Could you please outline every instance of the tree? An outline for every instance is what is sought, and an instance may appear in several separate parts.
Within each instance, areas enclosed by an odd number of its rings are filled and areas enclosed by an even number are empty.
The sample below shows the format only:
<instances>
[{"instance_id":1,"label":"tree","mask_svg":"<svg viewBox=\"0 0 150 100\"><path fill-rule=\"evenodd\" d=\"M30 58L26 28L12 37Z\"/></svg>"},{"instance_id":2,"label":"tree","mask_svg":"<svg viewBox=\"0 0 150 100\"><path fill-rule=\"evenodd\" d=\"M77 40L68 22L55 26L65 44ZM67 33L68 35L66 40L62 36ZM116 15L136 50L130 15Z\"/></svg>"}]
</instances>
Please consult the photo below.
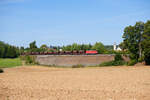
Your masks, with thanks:
<instances>
[{"instance_id":1,"label":"tree","mask_svg":"<svg viewBox=\"0 0 150 100\"><path fill-rule=\"evenodd\" d=\"M150 20L145 23L141 22L137 22L134 26L129 26L124 29L124 33L123 36L124 40L123 43L120 44L124 47L123 48L128 50L130 54L131 59L136 60L136 62L145 60L146 64L149 65L150 65Z\"/></svg>"},{"instance_id":2,"label":"tree","mask_svg":"<svg viewBox=\"0 0 150 100\"><path fill-rule=\"evenodd\" d=\"M44 45L41 45L40 50L41 51L43 52L48 51L48 46L46 44L42 44Z\"/></svg>"},{"instance_id":3,"label":"tree","mask_svg":"<svg viewBox=\"0 0 150 100\"><path fill-rule=\"evenodd\" d=\"M49 47L45 44L43 44L43 46L42 44L40 48L48 49L47 48Z\"/></svg>"},{"instance_id":4,"label":"tree","mask_svg":"<svg viewBox=\"0 0 150 100\"><path fill-rule=\"evenodd\" d=\"M34 41L29 44L30 50L32 52L40 51L37 49L36 42L37 41Z\"/></svg>"},{"instance_id":5,"label":"tree","mask_svg":"<svg viewBox=\"0 0 150 100\"><path fill-rule=\"evenodd\" d=\"M143 25L145 24L142 22L138 22L133 26L129 26L124 29L123 40L124 38L123 43L124 44L122 44L125 49L129 49L128 50L130 53L130 57L131 59L135 59L137 62L138 60L142 55L142 45L141 47L142 39L142 33L144 29Z\"/></svg>"},{"instance_id":6,"label":"tree","mask_svg":"<svg viewBox=\"0 0 150 100\"><path fill-rule=\"evenodd\" d=\"M79 44L75 43L74 42L71 46L71 51L76 50L81 50L81 46Z\"/></svg>"},{"instance_id":7,"label":"tree","mask_svg":"<svg viewBox=\"0 0 150 100\"><path fill-rule=\"evenodd\" d=\"M0 58L3 58L4 57L5 49L5 45L1 40L0 43Z\"/></svg>"},{"instance_id":8,"label":"tree","mask_svg":"<svg viewBox=\"0 0 150 100\"><path fill-rule=\"evenodd\" d=\"M92 46L91 44L82 44L81 46L81 50L90 50Z\"/></svg>"},{"instance_id":9,"label":"tree","mask_svg":"<svg viewBox=\"0 0 150 100\"><path fill-rule=\"evenodd\" d=\"M24 47L20 47L20 54L21 54L25 51Z\"/></svg>"},{"instance_id":10,"label":"tree","mask_svg":"<svg viewBox=\"0 0 150 100\"><path fill-rule=\"evenodd\" d=\"M68 46L63 46L62 49L64 51L71 51L71 45L66 45Z\"/></svg>"},{"instance_id":11,"label":"tree","mask_svg":"<svg viewBox=\"0 0 150 100\"><path fill-rule=\"evenodd\" d=\"M100 42L96 42L92 47L93 50L97 50L99 54L100 53L101 54L105 52L106 49L105 49L104 45Z\"/></svg>"},{"instance_id":12,"label":"tree","mask_svg":"<svg viewBox=\"0 0 150 100\"><path fill-rule=\"evenodd\" d=\"M144 59L147 65L150 65L150 20L146 22L144 26L143 40L142 44L144 53Z\"/></svg>"},{"instance_id":13,"label":"tree","mask_svg":"<svg viewBox=\"0 0 150 100\"><path fill-rule=\"evenodd\" d=\"M18 56L19 55L18 50L20 49L16 48L18 47L12 46L1 41L0 42L0 58L14 58Z\"/></svg>"},{"instance_id":14,"label":"tree","mask_svg":"<svg viewBox=\"0 0 150 100\"><path fill-rule=\"evenodd\" d=\"M34 49L37 48L36 43L36 41L34 41L29 44L30 48L30 49Z\"/></svg>"}]
</instances>

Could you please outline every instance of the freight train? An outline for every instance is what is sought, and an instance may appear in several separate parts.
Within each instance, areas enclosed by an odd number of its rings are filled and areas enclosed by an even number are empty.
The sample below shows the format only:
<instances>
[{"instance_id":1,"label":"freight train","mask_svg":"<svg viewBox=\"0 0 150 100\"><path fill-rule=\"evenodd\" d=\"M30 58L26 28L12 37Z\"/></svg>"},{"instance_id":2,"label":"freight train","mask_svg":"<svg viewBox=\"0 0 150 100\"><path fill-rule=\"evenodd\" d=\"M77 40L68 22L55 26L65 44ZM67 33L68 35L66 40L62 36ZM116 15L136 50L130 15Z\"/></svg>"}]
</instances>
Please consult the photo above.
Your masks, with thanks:
<instances>
[{"instance_id":1,"label":"freight train","mask_svg":"<svg viewBox=\"0 0 150 100\"><path fill-rule=\"evenodd\" d=\"M94 55L98 54L98 51L96 50L81 50L77 51L76 50L72 51L61 51L47 52L30 52L22 53L22 55Z\"/></svg>"}]
</instances>

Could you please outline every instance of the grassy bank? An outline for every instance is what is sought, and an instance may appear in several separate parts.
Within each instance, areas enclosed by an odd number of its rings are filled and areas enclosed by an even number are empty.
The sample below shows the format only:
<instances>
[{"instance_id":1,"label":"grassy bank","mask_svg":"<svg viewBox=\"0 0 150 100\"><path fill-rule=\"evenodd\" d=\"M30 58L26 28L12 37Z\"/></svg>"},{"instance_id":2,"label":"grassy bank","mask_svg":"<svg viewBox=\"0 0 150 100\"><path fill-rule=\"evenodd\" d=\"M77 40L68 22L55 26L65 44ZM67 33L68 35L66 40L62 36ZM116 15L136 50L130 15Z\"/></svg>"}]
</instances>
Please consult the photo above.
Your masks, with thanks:
<instances>
[{"instance_id":1,"label":"grassy bank","mask_svg":"<svg viewBox=\"0 0 150 100\"><path fill-rule=\"evenodd\" d=\"M7 59L9 58L5 59L0 59L0 68L8 68L17 66L21 66L22 64L21 60L19 58L11 59Z\"/></svg>"}]
</instances>

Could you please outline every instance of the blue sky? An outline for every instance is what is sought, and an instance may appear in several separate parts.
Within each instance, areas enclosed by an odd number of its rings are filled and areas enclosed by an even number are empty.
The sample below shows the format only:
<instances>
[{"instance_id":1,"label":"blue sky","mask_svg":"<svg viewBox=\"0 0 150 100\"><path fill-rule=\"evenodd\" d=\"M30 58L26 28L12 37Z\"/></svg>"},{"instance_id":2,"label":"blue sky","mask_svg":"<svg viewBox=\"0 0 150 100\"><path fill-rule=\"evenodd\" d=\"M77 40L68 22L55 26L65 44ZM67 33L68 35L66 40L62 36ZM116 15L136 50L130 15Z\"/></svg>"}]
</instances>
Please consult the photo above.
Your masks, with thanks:
<instances>
[{"instance_id":1,"label":"blue sky","mask_svg":"<svg viewBox=\"0 0 150 100\"><path fill-rule=\"evenodd\" d=\"M23 46L27 47L30 42L36 40L38 47L42 44L53 45L61 45L59 46L75 43L73 42L80 43L90 43L92 44L96 42L101 42L106 45L109 45L115 42L118 44L122 41L122 36L124 28L129 25L134 25L137 21L141 21L145 22L150 19L150 0L0 0L0 40L13 45L19 46Z\"/></svg>"}]
</instances>

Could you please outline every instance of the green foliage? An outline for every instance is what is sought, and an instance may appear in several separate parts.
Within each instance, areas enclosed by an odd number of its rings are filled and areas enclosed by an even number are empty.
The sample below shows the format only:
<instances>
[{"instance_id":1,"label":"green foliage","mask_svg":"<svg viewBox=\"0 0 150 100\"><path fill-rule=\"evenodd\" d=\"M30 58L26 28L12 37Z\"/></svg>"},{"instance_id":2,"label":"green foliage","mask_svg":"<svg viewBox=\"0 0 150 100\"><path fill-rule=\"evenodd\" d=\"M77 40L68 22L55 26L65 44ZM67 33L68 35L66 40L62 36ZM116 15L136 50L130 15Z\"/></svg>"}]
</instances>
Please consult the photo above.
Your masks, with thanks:
<instances>
[{"instance_id":1,"label":"green foliage","mask_svg":"<svg viewBox=\"0 0 150 100\"><path fill-rule=\"evenodd\" d=\"M150 19L148 22L147 20L147 24L146 22L144 28L143 39L144 39L142 43L144 54L144 59L146 63L146 65L150 65Z\"/></svg>"},{"instance_id":2,"label":"green foliage","mask_svg":"<svg viewBox=\"0 0 150 100\"><path fill-rule=\"evenodd\" d=\"M111 51L113 50L113 45L106 45L104 46L106 50Z\"/></svg>"},{"instance_id":3,"label":"green foliage","mask_svg":"<svg viewBox=\"0 0 150 100\"><path fill-rule=\"evenodd\" d=\"M101 63L99 66L118 66L127 64L123 59L121 55L120 54L116 54L115 57L116 58L112 61L106 62Z\"/></svg>"},{"instance_id":4,"label":"green foliage","mask_svg":"<svg viewBox=\"0 0 150 100\"><path fill-rule=\"evenodd\" d=\"M90 50L92 46L91 44L80 44L74 43L71 45L63 46L62 49L63 51L67 51L80 50Z\"/></svg>"},{"instance_id":5,"label":"green foliage","mask_svg":"<svg viewBox=\"0 0 150 100\"><path fill-rule=\"evenodd\" d=\"M18 58L13 59L15 58L11 59L6 58L8 59L4 58L6 59L0 59L0 68L6 68L10 67L21 66L22 64L21 60Z\"/></svg>"},{"instance_id":6,"label":"green foliage","mask_svg":"<svg viewBox=\"0 0 150 100\"><path fill-rule=\"evenodd\" d=\"M81 50L90 50L92 47L92 45L90 44L82 44L81 46Z\"/></svg>"},{"instance_id":7,"label":"green foliage","mask_svg":"<svg viewBox=\"0 0 150 100\"><path fill-rule=\"evenodd\" d=\"M16 46L12 46L1 41L0 42L0 58L14 58L18 57L19 53L19 48L15 47Z\"/></svg>"},{"instance_id":8,"label":"green foliage","mask_svg":"<svg viewBox=\"0 0 150 100\"><path fill-rule=\"evenodd\" d=\"M136 30L136 25L134 26L130 26L125 28L124 31L124 35L123 36L124 40L123 44L124 42L124 47L130 51L130 54L132 54L131 59L138 59L139 57L139 42L141 39L140 34L139 36L140 32L137 32L136 34L137 28Z\"/></svg>"},{"instance_id":9,"label":"green foliage","mask_svg":"<svg viewBox=\"0 0 150 100\"><path fill-rule=\"evenodd\" d=\"M134 64L134 62L139 62L137 61L142 62L144 59L147 65L150 65L150 21L145 22L147 23L139 22L138 22L133 26L129 26L124 29L124 33L123 36L124 40L122 44L121 42L121 44L123 48L128 50L130 55L130 57L132 61L129 63L133 64L132 63Z\"/></svg>"},{"instance_id":10,"label":"green foliage","mask_svg":"<svg viewBox=\"0 0 150 100\"><path fill-rule=\"evenodd\" d=\"M31 42L29 45L31 50L32 49L37 48L36 43L36 41Z\"/></svg>"},{"instance_id":11,"label":"green foliage","mask_svg":"<svg viewBox=\"0 0 150 100\"><path fill-rule=\"evenodd\" d=\"M30 52L37 52L38 50L36 45L36 41L34 41L29 44Z\"/></svg>"},{"instance_id":12,"label":"green foliage","mask_svg":"<svg viewBox=\"0 0 150 100\"><path fill-rule=\"evenodd\" d=\"M143 62L144 60L144 56L143 56L139 58L138 61L139 62Z\"/></svg>"},{"instance_id":13,"label":"green foliage","mask_svg":"<svg viewBox=\"0 0 150 100\"><path fill-rule=\"evenodd\" d=\"M73 65L72 68L84 68L85 66L81 64L76 64L78 65Z\"/></svg>"},{"instance_id":14,"label":"green foliage","mask_svg":"<svg viewBox=\"0 0 150 100\"><path fill-rule=\"evenodd\" d=\"M0 69L0 73L3 73L4 72L3 69Z\"/></svg>"},{"instance_id":15,"label":"green foliage","mask_svg":"<svg viewBox=\"0 0 150 100\"><path fill-rule=\"evenodd\" d=\"M131 59L128 63L128 66L132 66L136 64L137 62L134 58L132 61Z\"/></svg>"},{"instance_id":16,"label":"green foliage","mask_svg":"<svg viewBox=\"0 0 150 100\"><path fill-rule=\"evenodd\" d=\"M101 42L96 42L92 47L93 50L97 50L99 54L100 53L101 54L105 52L106 50L104 46Z\"/></svg>"},{"instance_id":17,"label":"green foliage","mask_svg":"<svg viewBox=\"0 0 150 100\"><path fill-rule=\"evenodd\" d=\"M112 61L108 62L104 62L99 65L100 66L117 66L126 65L126 62L124 61Z\"/></svg>"},{"instance_id":18,"label":"green foliage","mask_svg":"<svg viewBox=\"0 0 150 100\"><path fill-rule=\"evenodd\" d=\"M120 54L116 54L115 57L115 61L123 61L123 59L121 55Z\"/></svg>"},{"instance_id":19,"label":"green foliage","mask_svg":"<svg viewBox=\"0 0 150 100\"><path fill-rule=\"evenodd\" d=\"M21 59L25 61L26 64L38 64L35 60L36 56L24 55L26 56L20 56Z\"/></svg>"}]
</instances>

